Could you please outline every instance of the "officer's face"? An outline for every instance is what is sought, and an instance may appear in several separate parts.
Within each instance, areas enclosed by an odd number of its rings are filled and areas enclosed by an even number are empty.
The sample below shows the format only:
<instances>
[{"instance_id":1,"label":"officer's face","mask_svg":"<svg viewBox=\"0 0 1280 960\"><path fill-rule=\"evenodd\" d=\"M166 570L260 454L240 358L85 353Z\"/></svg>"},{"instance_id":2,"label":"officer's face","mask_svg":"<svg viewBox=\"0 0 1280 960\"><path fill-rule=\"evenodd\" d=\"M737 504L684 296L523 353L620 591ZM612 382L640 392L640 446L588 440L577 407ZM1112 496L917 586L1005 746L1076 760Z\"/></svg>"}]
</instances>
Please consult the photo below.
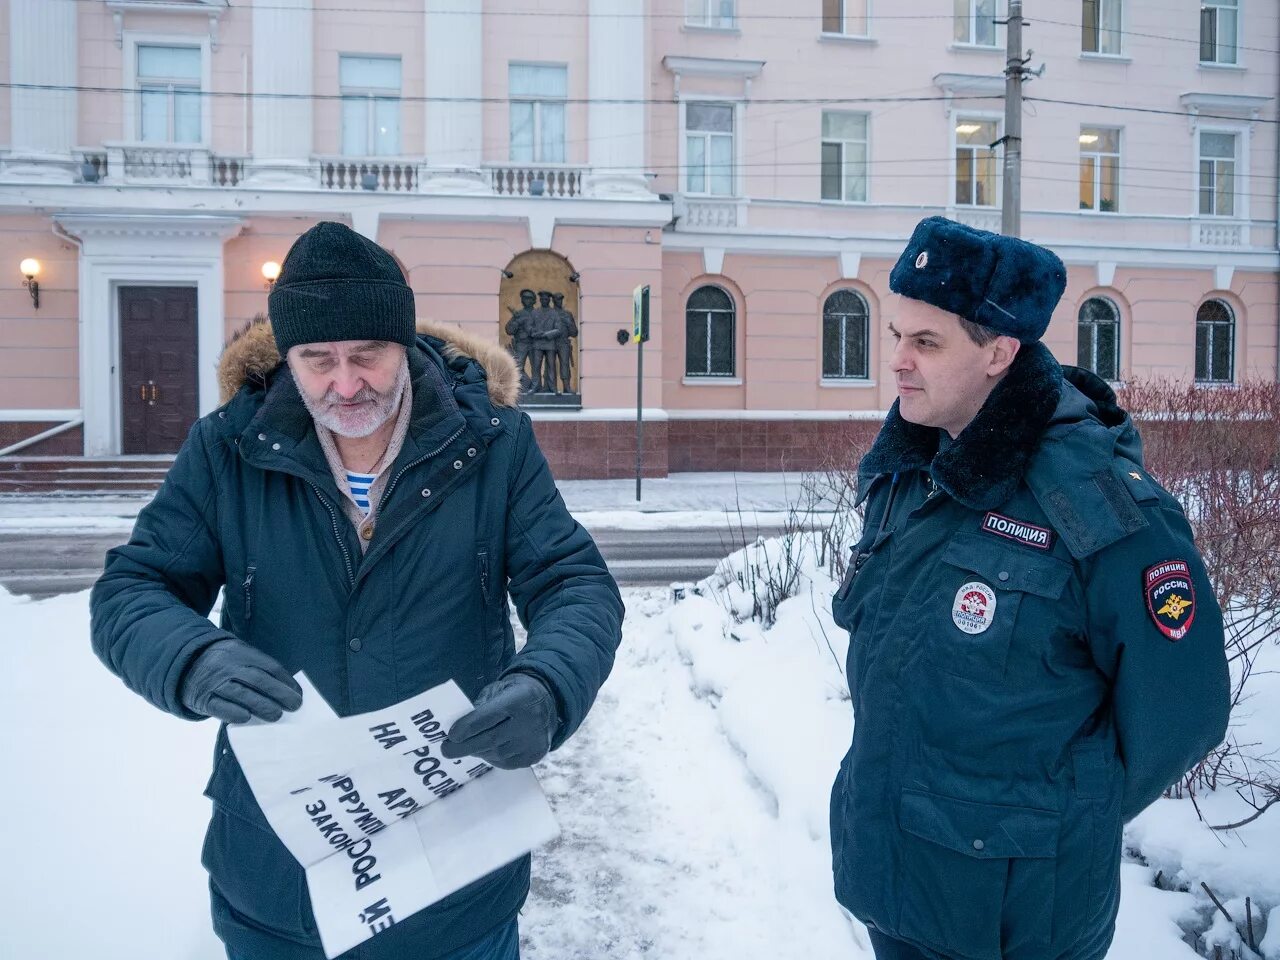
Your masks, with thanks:
<instances>
[{"instance_id":1,"label":"officer's face","mask_svg":"<svg viewBox=\"0 0 1280 960\"><path fill-rule=\"evenodd\" d=\"M371 435L395 413L404 381L407 377L406 351L402 345L380 341L337 341L296 345L288 351L288 363L305 404L315 420L341 436L361 437Z\"/></svg>"},{"instance_id":2,"label":"officer's face","mask_svg":"<svg viewBox=\"0 0 1280 960\"><path fill-rule=\"evenodd\" d=\"M1017 352L1017 339L1002 336L986 346L977 345L963 329L957 316L921 301L896 296L896 317L889 325L894 341L890 367L895 376L900 401L899 410L904 419L913 423L945 429L955 438L977 413L994 387L1004 375Z\"/></svg>"}]
</instances>

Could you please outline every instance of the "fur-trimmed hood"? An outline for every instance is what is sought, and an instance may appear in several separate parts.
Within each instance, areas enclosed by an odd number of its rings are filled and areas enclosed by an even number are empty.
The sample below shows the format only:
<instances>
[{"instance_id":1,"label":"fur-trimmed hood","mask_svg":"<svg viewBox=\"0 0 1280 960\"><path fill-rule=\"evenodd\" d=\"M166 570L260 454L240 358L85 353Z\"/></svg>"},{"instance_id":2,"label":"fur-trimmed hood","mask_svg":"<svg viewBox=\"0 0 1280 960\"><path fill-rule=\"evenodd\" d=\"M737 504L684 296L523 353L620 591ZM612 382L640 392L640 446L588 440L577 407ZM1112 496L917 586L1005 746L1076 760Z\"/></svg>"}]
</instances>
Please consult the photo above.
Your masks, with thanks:
<instances>
[{"instance_id":1,"label":"fur-trimmed hood","mask_svg":"<svg viewBox=\"0 0 1280 960\"><path fill-rule=\"evenodd\" d=\"M498 407L517 407L521 387L519 373L514 360L501 346L466 333L457 328L420 319L417 323L417 334L440 342L439 351L447 362L463 359L473 360L484 370L491 402ZM270 321L260 320L253 322L234 336L225 349L218 363L218 383L221 403L227 403L244 384L265 385L271 374L283 360L276 347Z\"/></svg>"},{"instance_id":2,"label":"fur-trimmed hood","mask_svg":"<svg viewBox=\"0 0 1280 960\"><path fill-rule=\"evenodd\" d=\"M939 430L905 421L896 400L875 443L859 465L859 501L867 494L875 476L931 466L934 480L956 500L975 510L993 510L1013 495L1047 436L1070 431L1071 426L1089 421L1114 432L1113 440L1132 446L1137 440L1130 421L1108 386L1091 373L1070 367L1064 369L1041 342L1023 346L1005 378L997 385L975 418L945 451L939 453Z\"/></svg>"}]
</instances>

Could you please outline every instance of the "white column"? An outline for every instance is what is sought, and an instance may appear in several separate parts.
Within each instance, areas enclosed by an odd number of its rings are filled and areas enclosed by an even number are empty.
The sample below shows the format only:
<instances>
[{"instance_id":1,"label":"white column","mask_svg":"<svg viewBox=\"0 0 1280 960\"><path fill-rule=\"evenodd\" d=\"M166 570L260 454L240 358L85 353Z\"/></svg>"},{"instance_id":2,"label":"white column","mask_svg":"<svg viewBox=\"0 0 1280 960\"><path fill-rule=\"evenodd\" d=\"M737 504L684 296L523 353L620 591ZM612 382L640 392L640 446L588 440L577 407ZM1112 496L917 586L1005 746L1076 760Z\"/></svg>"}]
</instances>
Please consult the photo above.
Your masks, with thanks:
<instances>
[{"instance_id":1,"label":"white column","mask_svg":"<svg viewBox=\"0 0 1280 960\"><path fill-rule=\"evenodd\" d=\"M586 186L587 193L597 196L644 196L650 193L644 173L645 153L645 84L645 45L647 34L644 18L645 0L589 0L588 63L588 121L589 161L592 171ZM600 103L601 100L630 100L626 103Z\"/></svg>"},{"instance_id":2,"label":"white column","mask_svg":"<svg viewBox=\"0 0 1280 960\"><path fill-rule=\"evenodd\" d=\"M313 94L313 54L314 44L312 0L258 0L252 10L252 142L251 183L310 184L312 180L310 156L314 149L313 130L314 102L304 98ZM284 94L289 96L260 96L263 94Z\"/></svg>"},{"instance_id":3,"label":"white column","mask_svg":"<svg viewBox=\"0 0 1280 960\"><path fill-rule=\"evenodd\" d=\"M73 91L33 90L10 88L11 108L11 153L4 163L6 178L71 181L78 165L72 161L71 151L77 139L77 94ZM34 84L71 87L77 85L77 14L80 4L69 0L9 0L9 45L10 81L15 84Z\"/></svg>"},{"instance_id":4,"label":"white column","mask_svg":"<svg viewBox=\"0 0 1280 960\"><path fill-rule=\"evenodd\" d=\"M425 106L425 152L430 169L429 177L423 183L423 191L485 189L476 172L482 163L483 130L481 97L482 91L483 24L482 0L425 0L425 93L428 98L447 98L449 102L429 99Z\"/></svg>"}]
</instances>

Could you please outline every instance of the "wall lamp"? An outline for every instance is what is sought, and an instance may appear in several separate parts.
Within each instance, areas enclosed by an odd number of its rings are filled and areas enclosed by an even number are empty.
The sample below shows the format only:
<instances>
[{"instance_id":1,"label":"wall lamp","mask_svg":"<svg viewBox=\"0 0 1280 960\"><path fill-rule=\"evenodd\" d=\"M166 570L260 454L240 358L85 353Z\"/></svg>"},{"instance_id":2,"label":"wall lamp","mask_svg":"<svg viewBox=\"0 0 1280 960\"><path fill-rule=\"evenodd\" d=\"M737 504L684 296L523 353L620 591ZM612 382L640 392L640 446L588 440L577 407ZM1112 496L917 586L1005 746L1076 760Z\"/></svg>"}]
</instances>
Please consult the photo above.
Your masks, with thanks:
<instances>
[{"instance_id":1,"label":"wall lamp","mask_svg":"<svg viewBox=\"0 0 1280 960\"><path fill-rule=\"evenodd\" d=\"M266 287L268 290L272 289L281 271L281 267L278 262L269 260L263 263L261 269L262 275L267 282Z\"/></svg>"},{"instance_id":2,"label":"wall lamp","mask_svg":"<svg viewBox=\"0 0 1280 960\"><path fill-rule=\"evenodd\" d=\"M568 278L569 282L576 284L580 281L580 273L576 272L571 273Z\"/></svg>"},{"instance_id":3,"label":"wall lamp","mask_svg":"<svg viewBox=\"0 0 1280 960\"><path fill-rule=\"evenodd\" d=\"M505 268L501 270L502 276L506 279L514 279L514 274L509 270Z\"/></svg>"},{"instance_id":4,"label":"wall lamp","mask_svg":"<svg viewBox=\"0 0 1280 960\"><path fill-rule=\"evenodd\" d=\"M23 286L29 289L33 304L35 309L39 310L39 285L36 278L40 271L41 265L37 259L27 257L20 262L20 271L24 277Z\"/></svg>"}]
</instances>

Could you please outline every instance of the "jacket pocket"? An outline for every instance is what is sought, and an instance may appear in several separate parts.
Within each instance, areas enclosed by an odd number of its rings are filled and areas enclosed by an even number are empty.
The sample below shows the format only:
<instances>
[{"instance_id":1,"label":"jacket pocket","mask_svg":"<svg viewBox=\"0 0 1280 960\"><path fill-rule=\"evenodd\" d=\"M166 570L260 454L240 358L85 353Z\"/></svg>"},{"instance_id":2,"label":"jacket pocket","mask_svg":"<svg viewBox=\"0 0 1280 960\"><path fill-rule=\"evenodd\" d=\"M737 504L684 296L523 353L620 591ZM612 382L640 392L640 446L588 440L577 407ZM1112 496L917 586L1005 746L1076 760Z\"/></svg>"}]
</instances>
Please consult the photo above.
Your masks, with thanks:
<instances>
[{"instance_id":1,"label":"jacket pocket","mask_svg":"<svg viewBox=\"0 0 1280 960\"><path fill-rule=\"evenodd\" d=\"M204 795L213 801L213 813L204 841L201 860L219 894L239 917L275 935L304 942L314 941L316 930L309 903L304 871L266 822L232 752L224 740Z\"/></svg>"},{"instance_id":2,"label":"jacket pocket","mask_svg":"<svg viewBox=\"0 0 1280 960\"><path fill-rule=\"evenodd\" d=\"M1025 616L1024 630L1044 629L1045 625L1034 623L1034 613L1024 615L1023 608L1032 604L1035 597L1054 602L1060 598L1072 571L1069 565L1053 557L1032 555L1025 550L992 543L991 539L962 534L949 542L942 557L938 589L930 603L930 615L921 622L928 657L940 670L973 680L1003 679L1009 652L1020 617Z\"/></svg>"},{"instance_id":3,"label":"jacket pocket","mask_svg":"<svg viewBox=\"0 0 1280 960\"><path fill-rule=\"evenodd\" d=\"M1001 960L1004 943L1047 945L1051 939L1059 813L1032 808L975 803L915 790L902 790L898 819L902 832L902 866L900 935L944 953L976 960Z\"/></svg>"}]
</instances>

